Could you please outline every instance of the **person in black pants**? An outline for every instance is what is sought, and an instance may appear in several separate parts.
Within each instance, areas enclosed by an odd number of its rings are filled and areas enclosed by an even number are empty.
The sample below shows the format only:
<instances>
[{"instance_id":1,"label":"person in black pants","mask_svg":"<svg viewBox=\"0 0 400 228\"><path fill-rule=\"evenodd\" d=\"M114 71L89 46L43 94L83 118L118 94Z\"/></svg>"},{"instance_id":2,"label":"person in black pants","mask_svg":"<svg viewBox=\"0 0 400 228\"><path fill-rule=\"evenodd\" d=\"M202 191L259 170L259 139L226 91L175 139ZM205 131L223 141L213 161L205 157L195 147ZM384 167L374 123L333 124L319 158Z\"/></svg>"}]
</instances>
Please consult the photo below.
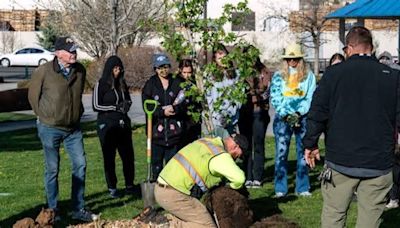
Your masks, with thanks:
<instances>
[{"instance_id":1,"label":"person in black pants","mask_svg":"<svg viewBox=\"0 0 400 228\"><path fill-rule=\"evenodd\" d=\"M178 77L174 78L170 72L171 64L168 58L165 54L155 54L153 57L153 67L155 74L148 79L142 91L142 99L143 105L145 100L150 99L156 100L159 104L153 114L152 126L151 163L152 174L151 181L155 181L156 180L164 165L177 153L179 144L181 137L183 128L182 124L182 114L185 113L184 108L185 106L182 102L174 105L173 103L176 99L181 89L180 84L183 80Z\"/></svg>"},{"instance_id":2,"label":"person in black pants","mask_svg":"<svg viewBox=\"0 0 400 228\"><path fill-rule=\"evenodd\" d=\"M268 111L269 109L269 91L271 80L271 74L258 57L254 67L256 73L253 77L249 78L248 83L250 88L248 92L247 102L241 107L239 118L239 129L241 134L245 135L249 143L249 149L251 152L244 160L244 165L247 166L246 171L246 179L245 186L248 188L260 188L262 185L262 180L264 171L265 155L265 135L270 119Z\"/></svg>"},{"instance_id":3,"label":"person in black pants","mask_svg":"<svg viewBox=\"0 0 400 228\"><path fill-rule=\"evenodd\" d=\"M132 141L131 121L127 114L132 103L127 85L124 78L124 69L123 64L120 58L116 56L111 56L106 61L102 76L95 86L93 94L93 107L94 111L98 112L97 125L97 131L100 141L103 155L105 175L107 185L111 198L117 198L122 195L117 191L117 179L115 171L115 158L117 149L122 161L124 178L125 178L125 193L132 194L136 193L134 186L134 153Z\"/></svg>"}]
</instances>

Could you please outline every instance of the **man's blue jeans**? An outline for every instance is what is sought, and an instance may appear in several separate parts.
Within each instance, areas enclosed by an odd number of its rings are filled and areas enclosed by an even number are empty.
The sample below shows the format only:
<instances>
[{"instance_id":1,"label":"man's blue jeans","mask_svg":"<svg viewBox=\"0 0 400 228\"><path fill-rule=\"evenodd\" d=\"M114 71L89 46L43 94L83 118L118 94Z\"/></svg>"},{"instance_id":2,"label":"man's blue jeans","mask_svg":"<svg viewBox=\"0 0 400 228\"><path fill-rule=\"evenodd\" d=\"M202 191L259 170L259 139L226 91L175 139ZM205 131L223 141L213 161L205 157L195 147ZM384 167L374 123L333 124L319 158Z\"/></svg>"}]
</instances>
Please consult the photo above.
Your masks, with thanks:
<instances>
[{"instance_id":1,"label":"man's blue jeans","mask_svg":"<svg viewBox=\"0 0 400 228\"><path fill-rule=\"evenodd\" d=\"M83 137L80 128L69 131L67 131L51 127L43 124L38 121L37 124L38 134L43 146L45 162L45 185L48 207L53 209L57 209L58 187L58 179L60 159L59 151L62 141L70 159L72 167L72 189L71 193L72 205L74 211L84 208L84 196L85 184L86 162L83 144Z\"/></svg>"},{"instance_id":2,"label":"man's blue jeans","mask_svg":"<svg viewBox=\"0 0 400 228\"><path fill-rule=\"evenodd\" d=\"M308 170L304 157L304 147L301 139L305 136L306 118L301 116L300 123L300 127L291 127L277 114L274 119L273 130L275 137L275 193L279 192L287 194L288 190L287 178L288 168L288 159L289 149L291 137L293 133L295 134L296 148L297 159L296 182L295 190L297 194L298 193L309 191L310 185L309 181Z\"/></svg>"}]
</instances>

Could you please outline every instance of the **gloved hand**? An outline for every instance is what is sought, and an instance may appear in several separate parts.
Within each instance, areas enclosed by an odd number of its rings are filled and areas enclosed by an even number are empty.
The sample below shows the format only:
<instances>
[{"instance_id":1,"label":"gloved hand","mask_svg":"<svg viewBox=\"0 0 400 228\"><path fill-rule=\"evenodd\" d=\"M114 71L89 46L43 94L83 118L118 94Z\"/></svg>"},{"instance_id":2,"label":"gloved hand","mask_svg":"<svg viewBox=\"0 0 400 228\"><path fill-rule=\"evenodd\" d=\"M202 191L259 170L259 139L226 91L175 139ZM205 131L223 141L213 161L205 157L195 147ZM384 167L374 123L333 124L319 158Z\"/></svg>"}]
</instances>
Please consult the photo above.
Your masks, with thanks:
<instances>
[{"instance_id":1,"label":"gloved hand","mask_svg":"<svg viewBox=\"0 0 400 228\"><path fill-rule=\"evenodd\" d=\"M126 114L129 110L131 106L132 102L129 100L123 100L123 101L116 105L116 111L118 112L122 112L120 113Z\"/></svg>"},{"instance_id":2,"label":"gloved hand","mask_svg":"<svg viewBox=\"0 0 400 228\"><path fill-rule=\"evenodd\" d=\"M290 114L288 115L283 118L289 125L289 126L294 127L300 127L300 123L299 123L301 115L299 114L301 113L295 112L297 113Z\"/></svg>"}]
</instances>

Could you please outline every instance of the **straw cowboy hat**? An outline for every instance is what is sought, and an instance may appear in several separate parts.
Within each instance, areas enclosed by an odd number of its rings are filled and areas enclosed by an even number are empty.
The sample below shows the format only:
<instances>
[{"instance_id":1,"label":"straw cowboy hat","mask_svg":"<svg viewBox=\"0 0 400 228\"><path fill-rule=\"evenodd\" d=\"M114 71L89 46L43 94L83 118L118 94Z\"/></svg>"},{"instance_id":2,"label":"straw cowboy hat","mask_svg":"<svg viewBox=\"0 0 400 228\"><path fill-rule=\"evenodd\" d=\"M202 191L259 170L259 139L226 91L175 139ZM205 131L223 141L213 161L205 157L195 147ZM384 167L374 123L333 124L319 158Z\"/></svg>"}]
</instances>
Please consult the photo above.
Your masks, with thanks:
<instances>
[{"instance_id":1,"label":"straw cowboy hat","mask_svg":"<svg viewBox=\"0 0 400 228\"><path fill-rule=\"evenodd\" d=\"M304 52L303 54L301 45L300 45L296 43L288 45L286 49L285 50L284 55L282 55L283 60L284 59L289 58L300 58L304 57Z\"/></svg>"}]
</instances>

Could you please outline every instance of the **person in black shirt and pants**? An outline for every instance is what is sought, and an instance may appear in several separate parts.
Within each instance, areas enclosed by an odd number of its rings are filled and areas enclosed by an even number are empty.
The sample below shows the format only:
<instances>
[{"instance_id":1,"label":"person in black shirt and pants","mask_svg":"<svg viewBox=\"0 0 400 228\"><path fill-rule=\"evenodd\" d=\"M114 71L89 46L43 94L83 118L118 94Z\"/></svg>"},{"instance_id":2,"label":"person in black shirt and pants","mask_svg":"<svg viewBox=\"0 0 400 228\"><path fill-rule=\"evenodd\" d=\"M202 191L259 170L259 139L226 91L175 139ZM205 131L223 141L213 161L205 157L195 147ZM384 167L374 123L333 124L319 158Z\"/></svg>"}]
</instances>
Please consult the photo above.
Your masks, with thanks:
<instances>
[{"instance_id":1,"label":"person in black shirt and pants","mask_svg":"<svg viewBox=\"0 0 400 228\"><path fill-rule=\"evenodd\" d=\"M93 107L94 111L98 112L97 125L97 130L100 141L103 154L105 175L108 188L111 198L117 198L122 195L117 191L117 179L115 171L115 158L117 149L122 161L124 178L125 178L125 193L129 194L133 194L139 189L134 187L134 153L132 141L131 121L127 114L132 103L127 85L124 78L124 67L120 58L116 56L111 56L106 61L102 76L95 86L93 94Z\"/></svg>"}]
</instances>

